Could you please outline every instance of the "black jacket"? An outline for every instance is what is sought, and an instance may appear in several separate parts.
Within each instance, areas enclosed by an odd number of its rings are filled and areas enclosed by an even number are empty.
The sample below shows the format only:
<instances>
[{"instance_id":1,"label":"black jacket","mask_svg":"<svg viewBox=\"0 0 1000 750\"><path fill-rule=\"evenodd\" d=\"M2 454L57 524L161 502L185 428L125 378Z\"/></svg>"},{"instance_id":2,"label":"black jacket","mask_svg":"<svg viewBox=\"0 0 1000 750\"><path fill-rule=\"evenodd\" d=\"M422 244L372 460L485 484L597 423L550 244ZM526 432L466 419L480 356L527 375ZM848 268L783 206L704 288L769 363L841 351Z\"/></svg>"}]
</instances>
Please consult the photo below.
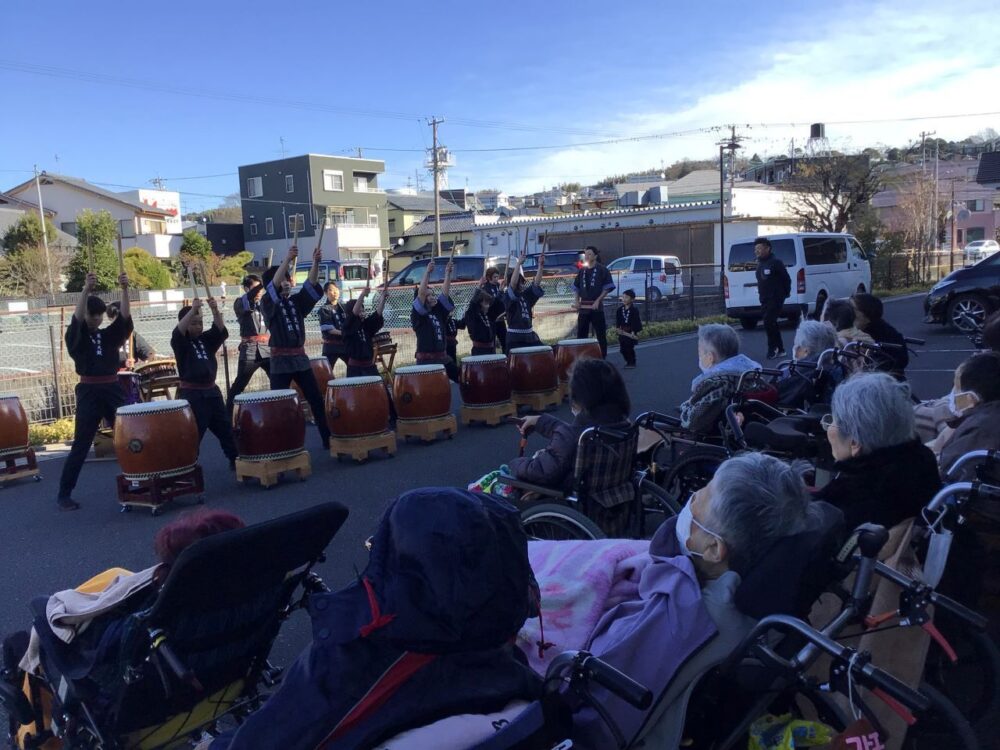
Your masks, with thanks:
<instances>
[{"instance_id":1,"label":"black jacket","mask_svg":"<svg viewBox=\"0 0 1000 750\"><path fill-rule=\"evenodd\" d=\"M783 262L772 252L769 256L758 261L756 272L756 278L758 285L758 294L761 304L772 302L782 302L789 297L791 290L791 279Z\"/></svg>"},{"instance_id":2,"label":"black jacket","mask_svg":"<svg viewBox=\"0 0 1000 750\"><path fill-rule=\"evenodd\" d=\"M887 349L883 350L885 357L880 369L902 376L909 361L904 337L898 330L884 320L871 321L865 331L878 343L888 343L903 347L899 349Z\"/></svg>"},{"instance_id":3,"label":"black jacket","mask_svg":"<svg viewBox=\"0 0 1000 750\"><path fill-rule=\"evenodd\" d=\"M917 516L941 486L935 455L917 439L838 462L834 466L836 473L832 481L815 494L816 499L825 500L844 512L848 533L862 523L871 522L890 528L910 517Z\"/></svg>"}]
</instances>

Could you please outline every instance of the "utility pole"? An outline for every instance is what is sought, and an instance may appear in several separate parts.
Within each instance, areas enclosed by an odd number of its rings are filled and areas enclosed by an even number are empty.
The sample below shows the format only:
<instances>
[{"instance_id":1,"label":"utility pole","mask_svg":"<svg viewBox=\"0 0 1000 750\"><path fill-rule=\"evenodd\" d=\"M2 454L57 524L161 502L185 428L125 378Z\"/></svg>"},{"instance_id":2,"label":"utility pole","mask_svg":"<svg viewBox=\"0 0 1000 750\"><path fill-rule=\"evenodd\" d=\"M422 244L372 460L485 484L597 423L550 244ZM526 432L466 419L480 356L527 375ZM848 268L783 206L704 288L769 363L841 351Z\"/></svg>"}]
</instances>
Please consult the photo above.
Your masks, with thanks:
<instances>
[{"instance_id":1,"label":"utility pole","mask_svg":"<svg viewBox=\"0 0 1000 750\"><path fill-rule=\"evenodd\" d=\"M286 158L285 157L285 144L283 136L279 136L279 143L280 141L282 159Z\"/></svg>"},{"instance_id":2,"label":"utility pole","mask_svg":"<svg viewBox=\"0 0 1000 750\"><path fill-rule=\"evenodd\" d=\"M432 157L433 179L435 222L434 241L434 246L432 250L432 257L437 257L441 255L440 222L440 204L439 181L440 170L439 159L439 151L437 135L437 126L445 121L432 116L429 123L432 127L432 134L433 148Z\"/></svg>"},{"instance_id":3,"label":"utility pole","mask_svg":"<svg viewBox=\"0 0 1000 750\"><path fill-rule=\"evenodd\" d=\"M34 172L39 210L39 216L41 224L46 261L49 298L50 304L53 299L54 293L52 281L50 255L47 233L47 229L40 186L40 179L37 165L34 165Z\"/></svg>"},{"instance_id":4,"label":"utility pole","mask_svg":"<svg viewBox=\"0 0 1000 750\"><path fill-rule=\"evenodd\" d=\"M724 193L725 183L725 151L730 150L732 164L735 164L734 158L735 151L740 148L739 142L743 139L736 135L736 129L734 125L730 127L731 132L728 140L719 141L720 191L720 263L719 267L720 273L719 281L723 306L725 310L725 286L724 282L725 270L725 257L726 253L725 242L725 210L726 202ZM734 169L731 169L730 182L730 199L731 201L734 183Z\"/></svg>"},{"instance_id":5,"label":"utility pole","mask_svg":"<svg viewBox=\"0 0 1000 750\"><path fill-rule=\"evenodd\" d=\"M156 189L161 190L165 189L165 184L163 179L158 175L156 177L150 180L150 182Z\"/></svg>"},{"instance_id":6,"label":"utility pole","mask_svg":"<svg viewBox=\"0 0 1000 750\"><path fill-rule=\"evenodd\" d=\"M362 157L363 159L363 152L362 147L358 146L357 145L356 150L357 158L361 159Z\"/></svg>"},{"instance_id":7,"label":"utility pole","mask_svg":"<svg viewBox=\"0 0 1000 750\"><path fill-rule=\"evenodd\" d=\"M950 272L954 270L954 259L956 248L956 223L955 200L955 188L954 179L951 182L951 193L950 212L951 216L950 247Z\"/></svg>"}]
</instances>

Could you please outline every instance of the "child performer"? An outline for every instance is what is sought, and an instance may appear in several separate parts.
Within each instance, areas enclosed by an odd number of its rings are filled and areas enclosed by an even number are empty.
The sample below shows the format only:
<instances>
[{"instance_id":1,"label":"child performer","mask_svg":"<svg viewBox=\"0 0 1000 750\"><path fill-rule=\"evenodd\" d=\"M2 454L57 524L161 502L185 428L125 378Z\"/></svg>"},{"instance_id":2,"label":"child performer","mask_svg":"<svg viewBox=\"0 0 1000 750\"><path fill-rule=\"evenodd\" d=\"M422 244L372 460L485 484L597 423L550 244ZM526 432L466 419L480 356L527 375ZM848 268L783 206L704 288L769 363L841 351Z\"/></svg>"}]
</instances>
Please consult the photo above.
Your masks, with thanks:
<instances>
[{"instance_id":1,"label":"child performer","mask_svg":"<svg viewBox=\"0 0 1000 750\"><path fill-rule=\"evenodd\" d=\"M625 369L631 369L636 367L635 345L638 337L638 333L642 331L642 323L638 308L634 305L635 295L634 291L630 289L623 292L622 297L623 304L616 310L616 326L619 336L619 344L621 353L625 361Z\"/></svg>"},{"instance_id":2,"label":"child performer","mask_svg":"<svg viewBox=\"0 0 1000 750\"><path fill-rule=\"evenodd\" d=\"M533 330L533 307L544 294L541 284L544 265L544 253L539 255L537 270L532 283L525 288L521 267L526 257L526 253L522 253L514 265L505 294L504 301L507 321L506 352L514 348L540 345L540 339Z\"/></svg>"}]
</instances>

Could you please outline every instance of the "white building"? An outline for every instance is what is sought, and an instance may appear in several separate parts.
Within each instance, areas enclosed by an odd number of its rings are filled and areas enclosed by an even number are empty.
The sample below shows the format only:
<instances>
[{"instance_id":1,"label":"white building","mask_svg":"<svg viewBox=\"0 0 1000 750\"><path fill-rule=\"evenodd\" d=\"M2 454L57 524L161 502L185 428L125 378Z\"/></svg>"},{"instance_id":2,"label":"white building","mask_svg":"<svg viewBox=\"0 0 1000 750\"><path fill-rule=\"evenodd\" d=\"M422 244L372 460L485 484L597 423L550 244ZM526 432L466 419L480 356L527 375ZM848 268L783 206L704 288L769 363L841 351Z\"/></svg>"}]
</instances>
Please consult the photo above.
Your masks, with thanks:
<instances>
[{"instance_id":1,"label":"white building","mask_svg":"<svg viewBox=\"0 0 1000 750\"><path fill-rule=\"evenodd\" d=\"M42 171L39 180L45 212L53 212L53 222L57 228L75 237L77 216L83 211L108 211L117 224L124 248L139 247L158 258L165 259L176 256L182 243L179 206L180 200L179 193L159 190L138 190L121 193L114 193L80 179ZM10 189L7 194L27 200L37 200L35 179L31 179Z\"/></svg>"},{"instance_id":2,"label":"white building","mask_svg":"<svg viewBox=\"0 0 1000 750\"><path fill-rule=\"evenodd\" d=\"M494 212L501 208L510 207L508 195L503 191L496 189L487 190L477 191L475 195L481 204L483 209L488 212Z\"/></svg>"}]
</instances>

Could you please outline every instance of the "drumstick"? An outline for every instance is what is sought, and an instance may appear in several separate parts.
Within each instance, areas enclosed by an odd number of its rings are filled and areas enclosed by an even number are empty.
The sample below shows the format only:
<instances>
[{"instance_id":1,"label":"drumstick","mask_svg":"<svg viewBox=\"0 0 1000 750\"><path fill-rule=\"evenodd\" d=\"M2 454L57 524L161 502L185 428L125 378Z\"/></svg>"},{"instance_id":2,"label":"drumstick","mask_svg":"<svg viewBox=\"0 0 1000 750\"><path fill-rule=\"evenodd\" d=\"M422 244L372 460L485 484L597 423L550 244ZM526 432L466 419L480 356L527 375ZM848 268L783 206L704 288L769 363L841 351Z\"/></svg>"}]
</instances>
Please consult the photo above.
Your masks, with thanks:
<instances>
[{"instance_id":1,"label":"drumstick","mask_svg":"<svg viewBox=\"0 0 1000 750\"><path fill-rule=\"evenodd\" d=\"M93 249L92 240L88 240L87 244L88 258L88 269L89 273L94 273L94 264Z\"/></svg>"},{"instance_id":2,"label":"drumstick","mask_svg":"<svg viewBox=\"0 0 1000 750\"><path fill-rule=\"evenodd\" d=\"M321 248L325 229L325 215L320 224L320 232L318 237L317 246Z\"/></svg>"},{"instance_id":3,"label":"drumstick","mask_svg":"<svg viewBox=\"0 0 1000 750\"><path fill-rule=\"evenodd\" d=\"M207 272L203 261L199 261L198 264L201 271L203 284L207 298L210 298L212 296L209 287L207 279Z\"/></svg>"},{"instance_id":4,"label":"drumstick","mask_svg":"<svg viewBox=\"0 0 1000 750\"><path fill-rule=\"evenodd\" d=\"M297 247L298 228L297 221L297 217L293 217L294 221L293 236L292 245Z\"/></svg>"},{"instance_id":5,"label":"drumstick","mask_svg":"<svg viewBox=\"0 0 1000 750\"><path fill-rule=\"evenodd\" d=\"M125 272L123 252L122 245L122 238L119 232L117 239L117 251L119 264L119 268L120 274L124 274Z\"/></svg>"},{"instance_id":6,"label":"drumstick","mask_svg":"<svg viewBox=\"0 0 1000 750\"><path fill-rule=\"evenodd\" d=\"M190 284L192 293L192 299L198 298L198 294L194 274L194 266L193 262L187 264L188 271Z\"/></svg>"}]
</instances>

